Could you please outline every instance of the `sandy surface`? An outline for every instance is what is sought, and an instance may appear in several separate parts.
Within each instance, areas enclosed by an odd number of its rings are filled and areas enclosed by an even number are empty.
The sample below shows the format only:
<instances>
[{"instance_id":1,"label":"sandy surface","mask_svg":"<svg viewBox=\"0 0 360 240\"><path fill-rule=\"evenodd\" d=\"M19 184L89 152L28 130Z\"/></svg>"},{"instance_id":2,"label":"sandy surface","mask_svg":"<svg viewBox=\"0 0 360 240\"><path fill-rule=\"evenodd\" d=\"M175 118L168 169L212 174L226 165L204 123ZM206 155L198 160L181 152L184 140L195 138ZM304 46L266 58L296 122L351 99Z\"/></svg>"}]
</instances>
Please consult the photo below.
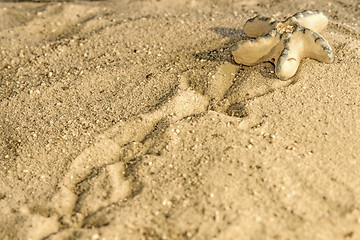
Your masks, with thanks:
<instances>
[{"instance_id":1,"label":"sandy surface","mask_svg":"<svg viewBox=\"0 0 360 240\"><path fill-rule=\"evenodd\" d=\"M360 3L356 0L321 1L317 0L245 0L153 0L131 1L120 0L95 2L0 2L0 239L297 239L360 239ZM265 63L250 67L234 64L229 50L234 43L245 38L242 27L246 20L258 13L280 19L306 9L322 10L329 19L329 25L322 34L333 48L335 59L334 64L325 64L309 59L304 59L295 77L286 82L275 77L273 64Z\"/></svg>"}]
</instances>

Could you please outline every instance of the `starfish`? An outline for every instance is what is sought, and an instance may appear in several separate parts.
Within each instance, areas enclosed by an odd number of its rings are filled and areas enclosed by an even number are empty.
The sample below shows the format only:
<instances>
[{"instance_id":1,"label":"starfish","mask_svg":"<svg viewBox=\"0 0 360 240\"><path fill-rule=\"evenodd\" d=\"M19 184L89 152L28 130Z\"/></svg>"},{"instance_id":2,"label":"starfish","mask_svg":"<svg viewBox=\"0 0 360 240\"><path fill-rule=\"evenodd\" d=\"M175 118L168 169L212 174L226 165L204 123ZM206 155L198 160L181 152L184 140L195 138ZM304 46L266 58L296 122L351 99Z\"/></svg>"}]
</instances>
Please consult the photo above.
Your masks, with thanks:
<instances>
[{"instance_id":1,"label":"starfish","mask_svg":"<svg viewBox=\"0 0 360 240\"><path fill-rule=\"evenodd\" d=\"M269 18L258 15L250 19L245 23L243 28L244 32L247 36L256 39L244 40L239 42L234 45L232 49L232 53L235 61L240 64L251 66L260 62L269 61L275 63L275 72L277 77L281 80L286 80L294 76L299 66L300 62L303 58L310 58L327 63L332 63L334 59L333 53L329 44L322 36L317 33L321 31L326 27L328 20L322 12L317 10L315 11L308 10L297 13L283 21L277 21L272 18Z\"/></svg>"}]
</instances>

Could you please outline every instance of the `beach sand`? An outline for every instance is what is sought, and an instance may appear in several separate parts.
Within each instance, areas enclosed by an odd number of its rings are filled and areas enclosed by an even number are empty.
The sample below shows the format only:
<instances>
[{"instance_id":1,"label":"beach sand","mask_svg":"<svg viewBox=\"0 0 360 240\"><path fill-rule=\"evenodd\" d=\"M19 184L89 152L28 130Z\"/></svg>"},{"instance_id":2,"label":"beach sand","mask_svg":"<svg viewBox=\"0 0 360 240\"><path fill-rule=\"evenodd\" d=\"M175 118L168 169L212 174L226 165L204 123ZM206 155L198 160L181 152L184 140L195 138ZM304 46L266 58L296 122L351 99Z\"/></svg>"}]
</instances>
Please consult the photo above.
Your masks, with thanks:
<instances>
[{"instance_id":1,"label":"beach sand","mask_svg":"<svg viewBox=\"0 0 360 240\"><path fill-rule=\"evenodd\" d=\"M323 1L319 0L157 0L120 0L116 1L38 2L0 2L0 239L219 239L302 239L360 239L360 3L356 0ZM271 62L248 67L236 64L231 55L231 45L246 38L241 28L246 20L258 14L281 19L306 9L321 10L329 19L329 24L321 34L331 45L336 60L330 65L310 59L303 59L296 76L287 81L277 79Z\"/></svg>"}]
</instances>

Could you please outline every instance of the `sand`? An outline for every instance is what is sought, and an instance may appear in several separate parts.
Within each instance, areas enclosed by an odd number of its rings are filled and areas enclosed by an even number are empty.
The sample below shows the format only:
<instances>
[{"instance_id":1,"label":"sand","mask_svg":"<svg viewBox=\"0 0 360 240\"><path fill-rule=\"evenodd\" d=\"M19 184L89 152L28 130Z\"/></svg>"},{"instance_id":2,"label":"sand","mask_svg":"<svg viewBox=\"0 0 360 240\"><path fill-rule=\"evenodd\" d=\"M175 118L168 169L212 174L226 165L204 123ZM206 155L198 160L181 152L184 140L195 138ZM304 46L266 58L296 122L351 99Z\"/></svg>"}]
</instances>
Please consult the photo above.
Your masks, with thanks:
<instances>
[{"instance_id":1,"label":"sand","mask_svg":"<svg viewBox=\"0 0 360 240\"><path fill-rule=\"evenodd\" d=\"M317 0L207 0L153 0L119 1L36 2L0 2L0 239L7 239L248 239L360 239L360 20L360 3L356 0L323 1ZM241 28L247 19L259 14L280 19L306 9L320 9L329 19L329 24L322 34L334 50L335 62L327 64L304 58L296 75L286 82L277 79L271 62L250 67L239 65L233 61L229 48L236 42L246 38Z\"/></svg>"}]
</instances>

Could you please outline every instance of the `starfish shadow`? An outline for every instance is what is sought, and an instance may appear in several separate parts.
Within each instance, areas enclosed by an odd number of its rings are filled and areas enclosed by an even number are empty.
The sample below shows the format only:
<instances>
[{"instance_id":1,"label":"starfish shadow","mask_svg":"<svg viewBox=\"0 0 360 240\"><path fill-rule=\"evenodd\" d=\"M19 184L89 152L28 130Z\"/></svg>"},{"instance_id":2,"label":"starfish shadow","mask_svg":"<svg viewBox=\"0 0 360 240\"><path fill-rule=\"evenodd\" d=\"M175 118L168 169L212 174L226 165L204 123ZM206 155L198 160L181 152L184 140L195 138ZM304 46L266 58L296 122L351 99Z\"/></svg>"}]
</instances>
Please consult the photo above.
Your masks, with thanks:
<instances>
[{"instance_id":1,"label":"starfish shadow","mask_svg":"<svg viewBox=\"0 0 360 240\"><path fill-rule=\"evenodd\" d=\"M210 30L218 34L223 36L224 37L237 38L241 39L246 38L246 36L243 30L238 30L230 28L220 27L214 27L210 28Z\"/></svg>"},{"instance_id":2,"label":"starfish shadow","mask_svg":"<svg viewBox=\"0 0 360 240\"><path fill-rule=\"evenodd\" d=\"M232 45L236 43L236 42L247 38L244 33L243 30L238 30L230 28L220 27L212 27L214 28L210 28L210 30L221 36L225 38L230 38L230 41L217 48L213 50L196 53L194 55L195 58L201 60L217 62L222 62L226 61L232 63L232 64L236 64L232 57L231 51L230 50Z\"/></svg>"}]
</instances>

